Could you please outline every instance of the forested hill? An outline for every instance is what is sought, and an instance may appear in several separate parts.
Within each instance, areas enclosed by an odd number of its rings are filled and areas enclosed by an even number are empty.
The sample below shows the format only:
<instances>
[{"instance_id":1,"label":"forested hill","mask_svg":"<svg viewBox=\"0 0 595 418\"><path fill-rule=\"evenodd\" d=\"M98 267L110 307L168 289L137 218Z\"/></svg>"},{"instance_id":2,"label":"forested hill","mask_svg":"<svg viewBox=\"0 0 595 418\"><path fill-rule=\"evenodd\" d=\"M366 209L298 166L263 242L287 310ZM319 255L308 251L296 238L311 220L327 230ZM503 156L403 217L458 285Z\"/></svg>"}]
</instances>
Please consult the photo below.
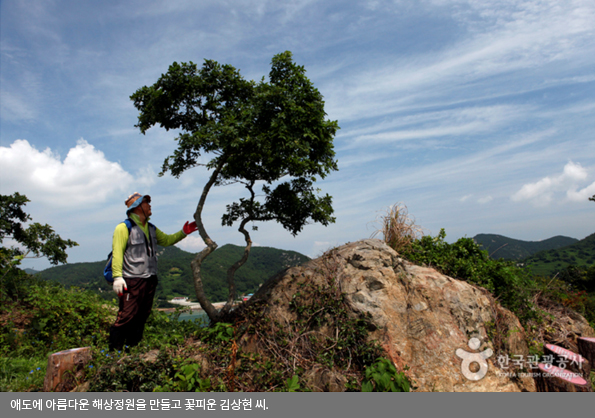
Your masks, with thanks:
<instances>
[{"instance_id":1,"label":"forested hill","mask_svg":"<svg viewBox=\"0 0 595 418\"><path fill-rule=\"evenodd\" d=\"M595 264L595 233L585 238L568 246L561 248L541 251L529 257L523 261L531 270L534 274L545 276L552 276L570 266L575 266L583 268L587 268Z\"/></svg>"},{"instance_id":2,"label":"forested hill","mask_svg":"<svg viewBox=\"0 0 595 418\"><path fill-rule=\"evenodd\" d=\"M578 239L562 236L557 236L541 241L526 241L518 240L495 234L478 234L472 239L478 244L494 259L502 258L508 260L514 260L518 261L523 260L541 251L553 250L569 246L578 242Z\"/></svg>"},{"instance_id":3,"label":"forested hill","mask_svg":"<svg viewBox=\"0 0 595 418\"><path fill-rule=\"evenodd\" d=\"M253 247L246 264L237 271L235 276L238 295L245 293L253 293L264 281L284 268L301 264L309 260L309 257L294 251L289 251L266 247ZM159 247L158 275L160 280L157 292L157 296L162 307L165 301L175 296L187 296L193 299L195 295L190 262L196 255L174 247ZM106 261L99 262L75 263L53 267L38 273L43 279L57 281L69 287L74 286L100 293L104 298L111 299L114 295L110 285L105 280L102 273ZM241 257L245 247L228 244L219 248L206 259L202 267L203 286L207 295L211 301L222 301L227 299L227 288L226 273L228 268Z\"/></svg>"}]
</instances>

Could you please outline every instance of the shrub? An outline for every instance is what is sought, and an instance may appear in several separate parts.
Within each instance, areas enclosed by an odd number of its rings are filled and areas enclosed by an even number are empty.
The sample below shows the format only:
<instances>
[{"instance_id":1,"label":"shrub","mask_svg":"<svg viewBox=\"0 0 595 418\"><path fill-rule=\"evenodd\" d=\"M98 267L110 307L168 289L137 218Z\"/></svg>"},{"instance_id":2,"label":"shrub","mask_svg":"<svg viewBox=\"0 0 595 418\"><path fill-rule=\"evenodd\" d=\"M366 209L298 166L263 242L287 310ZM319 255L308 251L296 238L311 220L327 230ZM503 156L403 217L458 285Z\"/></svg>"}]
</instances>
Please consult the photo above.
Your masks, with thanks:
<instances>
[{"instance_id":1,"label":"shrub","mask_svg":"<svg viewBox=\"0 0 595 418\"><path fill-rule=\"evenodd\" d=\"M62 286L53 282L40 282L32 286L25 301L33 313L29 330L31 339L35 338L47 348L56 351L77 347L105 344L108 336L107 331L115 317L115 309L91 292L85 292L73 287L67 290Z\"/></svg>"},{"instance_id":2,"label":"shrub","mask_svg":"<svg viewBox=\"0 0 595 418\"><path fill-rule=\"evenodd\" d=\"M482 249L471 238L461 238L451 245L445 241L446 233L443 228L437 237L426 236L412 242L408 248L401 252L402 256L413 262L430 266L451 277L471 282L485 288L494 294L499 300L501 304L512 311L523 321L528 319L534 315L533 305L530 301L530 291L533 281L528 272L510 261L490 259L488 253Z\"/></svg>"},{"instance_id":3,"label":"shrub","mask_svg":"<svg viewBox=\"0 0 595 418\"><path fill-rule=\"evenodd\" d=\"M391 361L385 358L379 358L375 363L367 367L365 371L365 376L362 383L362 392L410 392L410 382L403 372L399 372Z\"/></svg>"}]
</instances>

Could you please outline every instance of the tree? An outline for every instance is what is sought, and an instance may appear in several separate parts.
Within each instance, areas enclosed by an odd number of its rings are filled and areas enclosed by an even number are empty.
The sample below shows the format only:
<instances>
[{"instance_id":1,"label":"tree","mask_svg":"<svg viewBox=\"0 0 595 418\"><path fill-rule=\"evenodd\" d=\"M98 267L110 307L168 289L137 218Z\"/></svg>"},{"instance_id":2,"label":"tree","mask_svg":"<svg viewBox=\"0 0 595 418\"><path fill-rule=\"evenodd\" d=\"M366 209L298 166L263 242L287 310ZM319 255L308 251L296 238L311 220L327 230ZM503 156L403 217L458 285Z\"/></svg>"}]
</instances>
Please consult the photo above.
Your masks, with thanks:
<instances>
[{"instance_id":1,"label":"tree","mask_svg":"<svg viewBox=\"0 0 595 418\"><path fill-rule=\"evenodd\" d=\"M0 272L2 281L19 264L21 260L32 253L35 257L47 257L51 264L65 263L67 259L66 248L79 245L71 240L63 240L48 224L33 223L25 228L22 224L33 219L22 209L30 199L16 192L12 195L0 195L0 245L6 237L15 241L21 246L6 248L3 245L0 249Z\"/></svg>"},{"instance_id":2,"label":"tree","mask_svg":"<svg viewBox=\"0 0 595 418\"><path fill-rule=\"evenodd\" d=\"M338 167L334 158L333 139L338 127L337 122L327 120L322 96L305 75L305 69L293 62L291 53L287 51L273 57L268 83L264 78L259 82L245 80L234 67L206 59L200 70L194 63L173 63L154 85L140 88L131 97L140 113L137 126L143 134L151 127L158 124L167 130L180 130L177 149L164 161L160 175L168 171L177 178L187 169L197 166L205 166L211 174L201 193L194 216L200 235L207 246L193 259L192 266L197 300L214 323L230 310L236 297L234 274L248 259L252 243L246 224L258 221L276 221L295 236L311 221L327 225L334 221L331 196L318 196L319 190L313 187L317 177L323 178ZM202 262L218 246L207 234L201 218L207 196L212 186L221 186L234 183L244 184L248 195L226 206L228 210L222 216L222 225L231 226L237 222L246 242L244 255L228 269L228 298L225 306L219 313L204 294L200 272ZM206 163L201 163L199 157L204 154L213 157Z\"/></svg>"}]
</instances>

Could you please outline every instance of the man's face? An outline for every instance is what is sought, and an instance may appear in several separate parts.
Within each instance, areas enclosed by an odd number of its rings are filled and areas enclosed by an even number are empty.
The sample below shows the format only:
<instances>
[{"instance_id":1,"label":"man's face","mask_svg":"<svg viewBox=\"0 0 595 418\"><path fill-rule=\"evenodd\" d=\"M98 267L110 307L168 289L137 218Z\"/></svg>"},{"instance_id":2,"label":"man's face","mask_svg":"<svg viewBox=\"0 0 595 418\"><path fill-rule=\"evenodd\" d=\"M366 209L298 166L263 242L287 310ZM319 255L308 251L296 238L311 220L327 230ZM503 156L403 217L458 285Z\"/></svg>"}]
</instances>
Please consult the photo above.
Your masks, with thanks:
<instances>
[{"instance_id":1,"label":"man's face","mask_svg":"<svg viewBox=\"0 0 595 418\"><path fill-rule=\"evenodd\" d=\"M151 205L150 201L145 198L142 203L141 206L143 207L145 215L148 217L151 216L152 212L151 211Z\"/></svg>"}]
</instances>

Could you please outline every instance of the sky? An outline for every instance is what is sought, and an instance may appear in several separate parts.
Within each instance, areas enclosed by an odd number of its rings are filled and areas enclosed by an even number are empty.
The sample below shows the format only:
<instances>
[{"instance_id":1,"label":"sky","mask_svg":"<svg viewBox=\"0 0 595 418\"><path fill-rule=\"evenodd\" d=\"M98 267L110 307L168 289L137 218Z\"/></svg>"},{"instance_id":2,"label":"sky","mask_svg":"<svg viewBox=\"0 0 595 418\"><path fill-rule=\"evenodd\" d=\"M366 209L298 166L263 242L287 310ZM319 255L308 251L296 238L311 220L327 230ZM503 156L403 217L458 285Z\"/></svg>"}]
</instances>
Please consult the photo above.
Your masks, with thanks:
<instances>
[{"instance_id":1,"label":"sky","mask_svg":"<svg viewBox=\"0 0 595 418\"><path fill-rule=\"evenodd\" d=\"M254 0L134 0L124 1L2 0L0 4L0 194L19 192L31 200L25 208L35 222L50 224L61 237L75 240L80 246L68 250L69 263L104 260L110 250L114 227L125 218L125 199L134 192L152 195L152 222L165 233L174 233L191 220L209 173L204 166L190 169L177 179L168 174L158 177L164 159L176 149L175 134L155 126L143 136L136 126L138 113L129 97L139 88L154 84L173 62L203 63L206 58L236 67L247 80L267 78L273 56L288 49L323 96L328 119L338 121L340 128L333 142L339 169L315 185L332 196L336 222L327 227L310 223L295 237L276 223L259 223L251 237L256 245L293 250L315 258L332 247L370 237L380 225L375 221L394 204L403 204L425 234L436 235L444 227L449 242L481 233L492 233L534 242L559 235L581 239L595 232L595 203L588 200L595 192L595 3L591 0L424 0L412 1ZM209 235L218 245L243 243L243 236L233 227L220 226L225 206L248 194L235 185L211 189L202 215ZM176 245L187 251L198 252L204 245L197 232ZM41 269L51 266L44 258L25 260L22 266Z\"/></svg>"}]
</instances>

